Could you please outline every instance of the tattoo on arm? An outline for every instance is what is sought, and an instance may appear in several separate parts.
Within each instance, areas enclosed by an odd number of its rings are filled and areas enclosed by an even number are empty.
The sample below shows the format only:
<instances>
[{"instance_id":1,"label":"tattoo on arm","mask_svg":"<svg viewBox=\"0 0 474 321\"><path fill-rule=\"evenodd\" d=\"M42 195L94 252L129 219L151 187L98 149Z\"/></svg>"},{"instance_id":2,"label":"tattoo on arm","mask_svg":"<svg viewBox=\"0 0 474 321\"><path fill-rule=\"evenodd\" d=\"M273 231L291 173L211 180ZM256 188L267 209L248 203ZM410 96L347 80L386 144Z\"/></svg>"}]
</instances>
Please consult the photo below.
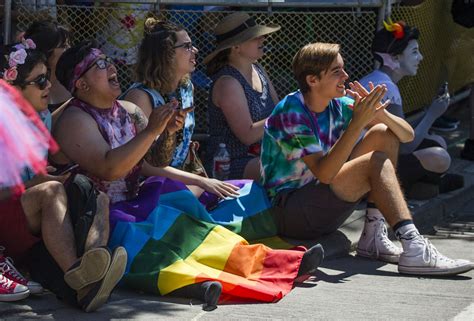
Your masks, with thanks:
<instances>
[{"instance_id":1,"label":"tattoo on arm","mask_svg":"<svg viewBox=\"0 0 474 321\"><path fill-rule=\"evenodd\" d=\"M176 144L176 133L171 134L170 135L166 129L152 145L145 156L146 161L153 166L158 167L163 167L167 166L171 163L173 155L175 150Z\"/></svg>"},{"instance_id":2,"label":"tattoo on arm","mask_svg":"<svg viewBox=\"0 0 474 321\"><path fill-rule=\"evenodd\" d=\"M134 122L137 132L139 132L143 131L146 127L148 123L148 120L146 116L143 112L139 107L136 107L134 113L131 114L132 119Z\"/></svg>"}]
</instances>

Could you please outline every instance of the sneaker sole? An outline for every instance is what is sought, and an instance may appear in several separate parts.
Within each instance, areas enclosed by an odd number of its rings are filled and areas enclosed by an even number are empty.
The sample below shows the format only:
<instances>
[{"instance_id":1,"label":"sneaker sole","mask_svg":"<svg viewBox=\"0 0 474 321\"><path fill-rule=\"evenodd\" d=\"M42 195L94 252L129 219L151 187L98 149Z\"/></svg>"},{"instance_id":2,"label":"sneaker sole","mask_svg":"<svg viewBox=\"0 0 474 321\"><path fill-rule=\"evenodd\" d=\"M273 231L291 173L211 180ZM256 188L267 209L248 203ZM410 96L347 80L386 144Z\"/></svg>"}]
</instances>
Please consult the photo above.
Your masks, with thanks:
<instances>
[{"instance_id":1,"label":"sneaker sole","mask_svg":"<svg viewBox=\"0 0 474 321\"><path fill-rule=\"evenodd\" d=\"M26 298L29 296L30 292L29 290L25 290L27 291L17 293L7 294L0 294L0 302L9 302L18 301Z\"/></svg>"},{"instance_id":2,"label":"sneaker sole","mask_svg":"<svg viewBox=\"0 0 474 321\"><path fill-rule=\"evenodd\" d=\"M445 128L444 127L440 128L442 127L432 127L429 129L437 130L435 131L448 132L454 131L459 127L457 126L453 127Z\"/></svg>"},{"instance_id":3,"label":"sneaker sole","mask_svg":"<svg viewBox=\"0 0 474 321\"><path fill-rule=\"evenodd\" d=\"M106 302L110 296L111 293L124 274L126 266L127 260L127 253L124 247L117 247L112 254L112 258L110 266L105 275L96 294L91 300L88 304L82 304L84 312L91 312L96 310ZM87 295L82 301L87 301Z\"/></svg>"},{"instance_id":4,"label":"sneaker sole","mask_svg":"<svg viewBox=\"0 0 474 321\"><path fill-rule=\"evenodd\" d=\"M461 266L455 268L443 269L428 267L415 267L399 265L398 268L399 273L405 274L418 275L431 275L435 276L448 275L455 275L465 273L473 269L474 265L470 264L465 265Z\"/></svg>"},{"instance_id":5,"label":"sneaker sole","mask_svg":"<svg viewBox=\"0 0 474 321\"><path fill-rule=\"evenodd\" d=\"M104 278L110 265L111 259L110 253L108 249L101 247L86 252L81 258L79 266L78 266L67 271L64 277L65 282L73 289L77 291L91 284L99 281Z\"/></svg>"},{"instance_id":6,"label":"sneaker sole","mask_svg":"<svg viewBox=\"0 0 474 321\"><path fill-rule=\"evenodd\" d=\"M399 255L389 255L379 254L379 256L378 257L372 253L371 252L367 252L363 250L359 249L356 250L357 255L362 257L385 262L394 264L398 264L399 260Z\"/></svg>"},{"instance_id":7,"label":"sneaker sole","mask_svg":"<svg viewBox=\"0 0 474 321\"><path fill-rule=\"evenodd\" d=\"M42 286L38 284L39 285L35 285L27 286L30 292L30 294L34 295L41 294L42 294L44 290Z\"/></svg>"}]
</instances>

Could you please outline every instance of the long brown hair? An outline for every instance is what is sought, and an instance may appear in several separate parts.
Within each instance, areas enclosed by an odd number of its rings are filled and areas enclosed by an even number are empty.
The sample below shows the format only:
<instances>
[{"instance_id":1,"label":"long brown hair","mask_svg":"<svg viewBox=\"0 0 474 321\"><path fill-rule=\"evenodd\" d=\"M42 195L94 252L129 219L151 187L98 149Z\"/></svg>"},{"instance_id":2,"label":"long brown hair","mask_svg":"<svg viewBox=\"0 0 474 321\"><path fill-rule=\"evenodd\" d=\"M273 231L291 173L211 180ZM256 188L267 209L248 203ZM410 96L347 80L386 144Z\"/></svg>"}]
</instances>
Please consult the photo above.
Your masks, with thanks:
<instances>
[{"instance_id":1,"label":"long brown hair","mask_svg":"<svg viewBox=\"0 0 474 321\"><path fill-rule=\"evenodd\" d=\"M142 83L148 87L158 90L159 92L166 93L173 91L173 80L175 76L175 65L174 61L175 55L175 51L174 47L177 41L177 37L176 33L185 29L167 21L151 17L146 19L145 26L144 37L139 47L138 58L135 68L135 80Z\"/></svg>"},{"instance_id":2,"label":"long brown hair","mask_svg":"<svg viewBox=\"0 0 474 321\"><path fill-rule=\"evenodd\" d=\"M229 57L231 52L231 48L226 48L228 49L223 50L216 55L207 65L206 70L207 76L211 77L215 74L221 69L229 63Z\"/></svg>"}]
</instances>

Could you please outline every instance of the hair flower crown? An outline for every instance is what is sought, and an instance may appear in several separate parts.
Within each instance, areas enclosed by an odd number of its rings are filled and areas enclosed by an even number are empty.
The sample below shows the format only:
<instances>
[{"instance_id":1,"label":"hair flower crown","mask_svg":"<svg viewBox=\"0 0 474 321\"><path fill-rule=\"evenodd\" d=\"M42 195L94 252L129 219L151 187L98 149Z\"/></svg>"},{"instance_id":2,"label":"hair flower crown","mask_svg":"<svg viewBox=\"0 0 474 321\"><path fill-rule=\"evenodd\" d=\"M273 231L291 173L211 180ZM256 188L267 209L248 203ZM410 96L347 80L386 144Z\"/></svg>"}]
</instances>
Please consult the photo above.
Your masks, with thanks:
<instances>
[{"instance_id":1,"label":"hair flower crown","mask_svg":"<svg viewBox=\"0 0 474 321\"><path fill-rule=\"evenodd\" d=\"M386 30L392 33L395 39L401 39L405 36L404 29L404 23L401 21L394 23L392 22L391 18L388 18L387 21L383 21L384 26Z\"/></svg>"},{"instance_id":2,"label":"hair flower crown","mask_svg":"<svg viewBox=\"0 0 474 321\"><path fill-rule=\"evenodd\" d=\"M5 56L5 58L8 62L9 68L4 70L2 78L6 81L11 83L11 82L15 81L18 75L17 66L18 65L24 64L27 56L26 49L36 49L36 45L32 39L26 39L22 38L21 42L12 47L17 50L11 52L10 54Z\"/></svg>"}]
</instances>

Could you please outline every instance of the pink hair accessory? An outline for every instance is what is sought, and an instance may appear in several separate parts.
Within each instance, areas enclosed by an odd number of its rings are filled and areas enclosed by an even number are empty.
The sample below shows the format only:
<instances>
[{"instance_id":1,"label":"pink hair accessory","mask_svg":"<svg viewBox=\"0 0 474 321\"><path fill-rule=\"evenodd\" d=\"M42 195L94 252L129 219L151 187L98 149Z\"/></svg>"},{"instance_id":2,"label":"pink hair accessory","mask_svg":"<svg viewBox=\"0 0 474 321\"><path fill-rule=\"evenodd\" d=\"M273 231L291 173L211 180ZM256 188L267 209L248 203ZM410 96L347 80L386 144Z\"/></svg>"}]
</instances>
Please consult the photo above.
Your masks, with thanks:
<instances>
[{"instance_id":1,"label":"pink hair accessory","mask_svg":"<svg viewBox=\"0 0 474 321\"><path fill-rule=\"evenodd\" d=\"M14 66L4 71L3 75L3 79L8 82L12 82L17 79L18 73L16 66Z\"/></svg>"},{"instance_id":2,"label":"pink hair accessory","mask_svg":"<svg viewBox=\"0 0 474 321\"><path fill-rule=\"evenodd\" d=\"M14 46L16 50L12 52L7 56L4 57L8 60L9 68L4 70L2 78L6 81L11 83L11 82L15 81L18 75L17 66L24 64L27 57L26 49L36 49L36 45L32 39L26 39L22 38L21 42Z\"/></svg>"},{"instance_id":3,"label":"pink hair accessory","mask_svg":"<svg viewBox=\"0 0 474 321\"><path fill-rule=\"evenodd\" d=\"M10 67L14 67L18 65L19 64L24 64L27 56L26 50L24 49L20 49L16 51L10 53L9 58L9 65Z\"/></svg>"}]
</instances>

